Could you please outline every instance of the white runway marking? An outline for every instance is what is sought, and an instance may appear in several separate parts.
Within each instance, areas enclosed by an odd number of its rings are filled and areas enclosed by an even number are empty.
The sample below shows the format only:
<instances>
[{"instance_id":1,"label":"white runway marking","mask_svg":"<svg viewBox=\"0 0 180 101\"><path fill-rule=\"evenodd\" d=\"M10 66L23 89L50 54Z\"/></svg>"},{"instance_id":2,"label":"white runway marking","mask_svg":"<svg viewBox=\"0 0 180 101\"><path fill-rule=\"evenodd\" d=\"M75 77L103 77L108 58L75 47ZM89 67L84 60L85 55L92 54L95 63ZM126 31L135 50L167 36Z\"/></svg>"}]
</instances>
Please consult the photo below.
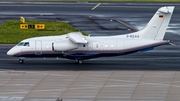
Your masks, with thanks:
<instances>
[{"instance_id":1,"label":"white runway marking","mask_svg":"<svg viewBox=\"0 0 180 101\"><path fill-rule=\"evenodd\" d=\"M91 9L91 10L95 10L97 7L101 5L101 3L98 3L98 4Z\"/></svg>"}]
</instances>

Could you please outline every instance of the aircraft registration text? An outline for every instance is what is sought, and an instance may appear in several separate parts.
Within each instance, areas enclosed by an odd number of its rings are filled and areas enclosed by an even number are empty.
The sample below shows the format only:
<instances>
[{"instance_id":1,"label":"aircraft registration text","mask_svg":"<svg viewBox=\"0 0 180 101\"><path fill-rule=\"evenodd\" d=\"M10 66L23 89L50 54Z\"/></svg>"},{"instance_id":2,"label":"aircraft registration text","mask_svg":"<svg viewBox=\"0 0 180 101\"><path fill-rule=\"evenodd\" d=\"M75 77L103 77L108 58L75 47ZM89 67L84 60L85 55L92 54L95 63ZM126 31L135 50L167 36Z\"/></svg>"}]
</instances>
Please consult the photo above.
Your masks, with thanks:
<instances>
[{"instance_id":1,"label":"aircraft registration text","mask_svg":"<svg viewBox=\"0 0 180 101\"><path fill-rule=\"evenodd\" d=\"M139 38L139 35L126 35L127 38Z\"/></svg>"}]
</instances>

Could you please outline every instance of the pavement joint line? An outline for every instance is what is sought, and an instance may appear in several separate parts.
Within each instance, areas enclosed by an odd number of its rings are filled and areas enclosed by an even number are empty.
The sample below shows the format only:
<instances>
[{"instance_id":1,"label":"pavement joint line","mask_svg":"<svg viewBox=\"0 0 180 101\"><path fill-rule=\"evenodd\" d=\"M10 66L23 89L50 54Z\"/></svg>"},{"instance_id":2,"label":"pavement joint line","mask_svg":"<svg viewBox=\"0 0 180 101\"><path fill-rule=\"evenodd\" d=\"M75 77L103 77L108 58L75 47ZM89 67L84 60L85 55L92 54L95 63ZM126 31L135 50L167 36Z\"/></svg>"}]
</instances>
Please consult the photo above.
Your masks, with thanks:
<instances>
[{"instance_id":1,"label":"pavement joint line","mask_svg":"<svg viewBox=\"0 0 180 101\"><path fill-rule=\"evenodd\" d=\"M104 86L100 86L86 87L81 87L73 88L69 88L70 90L73 89L71 90L76 89L89 89L96 88L109 87L122 87L120 86L125 87L127 86L130 87L134 85L138 85L136 84L131 85L133 84L128 85L126 84L124 85L112 85ZM11 94L22 93L28 93L29 92L33 93L38 92L46 92L53 91L57 91L57 89L51 89L47 90L40 90L26 91L22 91L12 92L8 92L0 93L1 94ZM59 89L63 91L64 90L66 90L66 88L62 89ZM26 95L27 95L28 94L26 94Z\"/></svg>"},{"instance_id":2,"label":"pavement joint line","mask_svg":"<svg viewBox=\"0 0 180 101\"><path fill-rule=\"evenodd\" d=\"M56 76L75 76L73 75L67 75L55 74L50 73L49 75ZM23 72L30 73L34 73L43 74L47 74L47 72L43 73L41 72L36 71L38 72L34 72L30 71L32 72L26 71ZM51 70L51 72L52 72L52 71Z\"/></svg>"},{"instance_id":3,"label":"pavement joint line","mask_svg":"<svg viewBox=\"0 0 180 101\"><path fill-rule=\"evenodd\" d=\"M167 99L169 92L170 94L170 90L171 88L173 83L176 76L177 70L174 75L173 79L171 83L171 86L170 86L166 96L166 100Z\"/></svg>"},{"instance_id":4,"label":"pavement joint line","mask_svg":"<svg viewBox=\"0 0 180 101\"><path fill-rule=\"evenodd\" d=\"M51 71L48 73L47 74L43 79L40 80L42 81L38 81L40 82L35 85L37 86L35 86L30 90L28 92L25 96L26 99L26 95L27 97L30 92L31 94L31 90L32 92L34 88L35 89L47 76L48 78L48 76L51 72Z\"/></svg>"},{"instance_id":5,"label":"pavement joint line","mask_svg":"<svg viewBox=\"0 0 180 101\"><path fill-rule=\"evenodd\" d=\"M18 72L22 73L20 72L25 73L38 73L39 74L38 70L37 72L35 72L23 71L11 70L7 70L5 71L12 72ZM43 73L40 74L47 74L47 72ZM0 68L0 70L1 70L1 69Z\"/></svg>"},{"instance_id":6,"label":"pavement joint line","mask_svg":"<svg viewBox=\"0 0 180 101\"><path fill-rule=\"evenodd\" d=\"M62 76L73 77L75 75L67 75L55 74L51 74L54 72L52 72L48 75L57 76ZM116 81L129 82L137 82L135 81L121 80L117 79L108 79L111 81ZM47 74L47 72L44 73L40 72L31 72L27 71L29 72L25 71L16 71L19 72L25 73L23 72L28 73L34 73L43 74ZM86 78L93 79L97 79L106 80L104 78L92 77L79 77L82 78ZM10 72L16 72L15 70L10 70Z\"/></svg>"},{"instance_id":7,"label":"pavement joint line","mask_svg":"<svg viewBox=\"0 0 180 101\"><path fill-rule=\"evenodd\" d=\"M154 84L159 85L163 86L161 85L167 86L180 87L180 86L176 85L165 84L155 83L149 83L141 82L140 84L130 84L118 85L114 85L100 86L84 87L70 88L67 89L87 89L98 88L102 87L100 88L105 87L132 87L136 86L141 85L141 83L146 84ZM49 90L35 90L33 91L32 89L31 93L40 92L56 91L58 90L56 89L51 89ZM10 92L0 93L1 94L11 94L22 93L26 93L30 91L21 91L19 92ZM62 89L59 90L65 90L66 88Z\"/></svg>"},{"instance_id":8,"label":"pavement joint line","mask_svg":"<svg viewBox=\"0 0 180 101\"><path fill-rule=\"evenodd\" d=\"M138 82L136 81L122 80L118 79L109 79L109 81L116 81L129 82ZM56 74L52 74L52 72L48 75L57 76L62 76L73 77L75 75L66 75ZM87 78L92 79L98 79L105 80L105 78L91 77L80 77L83 78L85 78L89 79ZM47 72L43 73L39 72L33 72L21 71L17 71L18 72L20 72L25 73L23 72L30 73L34 73L43 74L47 74ZM10 72L17 72L13 70L10 70ZM157 77L156 75L155 77ZM180 81L179 80L179 82L180 82Z\"/></svg>"},{"instance_id":9,"label":"pavement joint line","mask_svg":"<svg viewBox=\"0 0 180 101\"><path fill-rule=\"evenodd\" d=\"M66 92L66 91L70 89L70 87L73 85L74 81L75 83L78 78L79 76L80 78L80 76L83 72L82 70L80 74L79 72L79 74L71 84L66 88L65 87L65 91L60 95L61 99L62 97Z\"/></svg>"},{"instance_id":10,"label":"pavement joint line","mask_svg":"<svg viewBox=\"0 0 180 101\"><path fill-rule=\"evenodd\" d=\"M101 5L101 3L98 3L98 4L91 9L91 10L95 10L97 7Z\"/></svg>"},{"instance_id":11,"label":"pavement joint line","mask_svg":"<svg viewBox=\"0 0 180 101\"><path fill-rule=\"evenodd\" d=\"M47 72L43 73L39 72L33 72L23 71L19 71L9 70L10 72L14 72L27 73L34 73L43 74L47 74ZM75 75L67 75L55 74L51 74L51 73L48 75L55 76L62 76L73 77ZM95 79L99 79L106 80L104 78L92 77L88 77L80 76L80 78L84 78ZM112 81L117 81L130 82L137 82L135 81L122 80L116 79L108 79ZM98 75L97 74L97 76L98 76Z\"/></svg>"},{"instance_id":12,"label":"pavement joint line","mask_svg":"<svg viewBox=\"0 0 180 101\"><path fill-rule=\"evenodd\" d=\"M95 97L95 100L97 98L99 94L102 90L105 85L106 85L108 81L114 73L114 71L113 71L110 76L106 79L106 81L100 89Z\"/></svg>"},{"instance_id":13,"label":"pavement joint line","mask_svg":"<svg viewBox=\"0 0 180 101\"><path fill-rule=\"evenodd\" d=\"M134 81L122 80L110 79L109 80L113 81L111 80L116 81L130 82L134 82L137 83ZM106 80L104 78L100 78L95 77L92 78L98 79L103 79ZM84 78L91 78L93 77L83 77ZM50 73L49 75L51 75ZM47 73L46 72L46 74L47 74ZM73 75L72 74L72 76L73 76Z\"/></svg>"},{"instance_id":14,"label":"pavement joint line","mask_svg":"<svg viewBox=\"0 0 180 101\"><path fill-rule=\"evenodd\" d=\"M131 97L132 98L136 91L142 79L145 74L146 71L144 71L140 79L139 80L139 81L132 94Z\"/></svg>"},{"instance_id":15,"label":"pavement joint line","mask_svg":"<svg viewBox=\"0 0 180 101\"><path fill-rule=\"evenodd\" d=\"M141 82L139 85L145 85L146 84L146 85L150 85L151 84L151 85L161 85L161 86L164 85L164 86L171 86L169 84L162 84L162 83L145 83L145 82ZM110 86L104 86L104 87L123 86L123 85L110 85ZM84 88L69 88L69 89L84 89ZM171 85L175 87L180 87L180 86L177 85ZM102 87L102 86L96 86L96 87ZM91 88L95 88L95 87L91 87ZM102 78L101 78L102 79ZM86 87L87 88L87 87ZM89 88L90 88L90 87Z\"/></svg>"},{"instance_id":16,"label":"pavement joint line","mask_svg":"<svg viewBox=\"0 0 180 101\"><path fill-rule=\"evenodd\" d=\"M88 89L97 88L110 87L130 87L137 86L137 84L128 84L130 85L125 84L123 85L113 85L101 86L97 86L87 87L83 87L71 88L68 89ZM38 90L30 91L32 93L37 92L44 92L53 91L57 91L57 89L51 89L49 90ZM10 94L23 93L28 93L29 91L21 91L17 92L10 92L0 93L1 94ZM59 90L65 90L66 88L62 89ZM26 94L26 95L27 95L28 94Z\"/></svg>"},{"instance_id":17,"label":"pavement joint line","mask_svg":"<svg viewBox=\"0 0 180 101\"><path fill-rule=\"evenodd\" d=\"M125 80L113 79L109 79L109 81L116 81L129 82L136 82L138 81L133 81ZM104 78L92 77L82 77L85 78L89 78L96 79L107 80Z\"/></svg>"},{"instance_id":18,"label":"pavement joint line","mask_svg":"<svg viewBox=\"0 0 180 101\"><path fill-rule=\"evenodd\" d=\"M108 79L111 81L116 81L129 82L137 82L135 81L124 80L114 79ZM73 77L75 75L66 75L56 74L52 74L52 71L51 74L48 75L58 76L62 76ZM92 79L98 79L105 80L105 78L91 77L80 77L82 78L86 78L89 79L87 78ZM32 72L29 72L25 71L23 72L32 73L45 74L47 73Z\"/></svg>"},{"instance_id":19,"label":"pavement joint line","mask_svg":"<svg viewBox=\"0 0 180 101\"><path fill-rule=\"evenodd\" d=\"M5 83L2 85L0 87L2 87L7 84L8 84L9 81L10 82L12 80L13 76L9 79L11 80L9 80Z\"/></svg>"}]
</instances>

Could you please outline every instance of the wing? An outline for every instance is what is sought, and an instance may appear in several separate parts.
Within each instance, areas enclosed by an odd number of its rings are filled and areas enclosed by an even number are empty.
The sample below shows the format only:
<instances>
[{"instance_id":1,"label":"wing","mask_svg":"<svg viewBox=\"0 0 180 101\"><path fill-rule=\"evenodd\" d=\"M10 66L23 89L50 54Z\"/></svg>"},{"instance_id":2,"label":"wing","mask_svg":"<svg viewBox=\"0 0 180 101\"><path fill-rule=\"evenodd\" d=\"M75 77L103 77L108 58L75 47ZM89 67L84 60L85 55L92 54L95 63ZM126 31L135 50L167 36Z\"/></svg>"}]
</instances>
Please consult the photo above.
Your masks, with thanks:
<instances>
[{"instance_id":1,"label":"wing","mask_svg":"<svg viewBox=\"0 0 180 101\"><path fill-rule=\"evenodd\" d=\"M71 32L73 33L69 33L68 36L71 41L78 44L81 43L83 44L88 42L84 37L82 34L83 33L77 32Z\"/></svg>"}]
</instances>

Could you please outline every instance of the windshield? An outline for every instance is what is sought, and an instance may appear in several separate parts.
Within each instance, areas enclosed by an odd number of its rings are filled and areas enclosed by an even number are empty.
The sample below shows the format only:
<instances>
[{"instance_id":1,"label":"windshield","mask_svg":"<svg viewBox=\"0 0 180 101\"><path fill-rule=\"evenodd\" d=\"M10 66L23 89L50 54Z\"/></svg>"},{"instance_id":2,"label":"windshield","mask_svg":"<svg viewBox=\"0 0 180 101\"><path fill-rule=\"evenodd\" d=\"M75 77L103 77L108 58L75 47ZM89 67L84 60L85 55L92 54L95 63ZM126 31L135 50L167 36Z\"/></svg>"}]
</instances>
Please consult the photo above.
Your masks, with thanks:
<instances>
[{"instance_id":1,"label":"windshield","mask_svg":"<svg viewBox=\"0 0 180 101\"><path fill-rule=\"evenodd\" d=\"M20 42L17 46L23 46L24 44L24 42Z\"/></svg>"},{"instance_id":2,"label":"windshield","mask_svg":"<svg viewBox=\"0 0 180 101\"><path fill-rule=\"evenodd\" d=\"M29 42L19 42L21 43L17 44L17 46L29 46Z\"/></svg>"},{"instance_id":3,"label":"windshield","mask_svg":"<svg viewBox=\"0 0 180 101\"><path fill-rule=\"evenodd\" d=\"M23 46L29 46L29 42L25 42Z\"/></svg>"}]
</instances>

